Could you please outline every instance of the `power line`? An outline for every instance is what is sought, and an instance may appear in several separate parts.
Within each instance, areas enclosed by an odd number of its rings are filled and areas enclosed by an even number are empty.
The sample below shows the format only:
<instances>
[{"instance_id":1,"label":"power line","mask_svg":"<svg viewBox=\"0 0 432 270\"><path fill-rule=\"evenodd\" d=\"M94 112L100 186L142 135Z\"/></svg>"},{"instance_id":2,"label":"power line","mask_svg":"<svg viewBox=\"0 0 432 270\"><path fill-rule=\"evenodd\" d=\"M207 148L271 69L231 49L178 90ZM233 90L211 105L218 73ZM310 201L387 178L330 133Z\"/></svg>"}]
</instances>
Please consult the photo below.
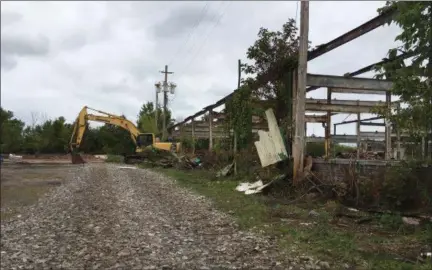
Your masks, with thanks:
<instances>
[{"instance_id":1,"label":"power line","mask_svg":"<svg viewBox=\"0 0 432 270\"><path fill-rule=\"evenodd\" d=\"M185 54L188 54L194 52L192 51L196 51L196 48L195 48L198 44L199 43L195 42L189 48ZM209 24L209 26L202 32L200 36L202 36L210 29L215 25ZM219 10L217 11L213 17L213 21L214 20L218 17ZM219 1L222 5L218 8L220 9L224 4L224 2L220 1Z\"/></svg>"},{"instance_id":2,"label":"power line","mask_svg":"<svg viewBox=\"0 0 432 270\"><path fill-rule=\"evenodd\" d=\"M228 3L222 11L221 14L216 22L210 30L211 31L208 31L201 45L195 54L191 59L184 69L182 70L183 72L188 69L188 68L199 54L202 49L204 46L208 38L213 31L220 22L225 13L225 12L230 4L231 4L231 1L228 2Z\"/></svg>"},{"instance_id":3,"label":"power line","mask_svg":"<svg viewBox=\"0 0 432 270\"><path fill-rule=\"evenodd\" d=\"M168 65L171 65L175 59L186 45L189 41L192 35L195 31L203 19L205 14L207 13L208 5L209 7L209 2L206 2L201 11L201 15L195 22L185 41L182 46L179 47L179 48L170 61Z\"/></svg>"}]
</instances>

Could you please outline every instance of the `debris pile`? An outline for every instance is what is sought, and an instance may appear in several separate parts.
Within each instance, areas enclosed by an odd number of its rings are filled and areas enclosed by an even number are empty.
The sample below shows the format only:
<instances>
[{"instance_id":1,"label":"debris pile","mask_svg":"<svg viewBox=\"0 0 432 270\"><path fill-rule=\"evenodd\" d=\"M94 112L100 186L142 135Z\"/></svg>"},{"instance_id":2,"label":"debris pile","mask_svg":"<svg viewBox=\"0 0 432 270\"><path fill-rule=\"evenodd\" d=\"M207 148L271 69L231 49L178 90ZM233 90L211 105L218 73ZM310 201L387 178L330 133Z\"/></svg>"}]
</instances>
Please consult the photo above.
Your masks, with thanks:
<instances>
[{"instance_id":1,"label":"debris pile","mask_svg":"<svg viewBox=\"0 0 432 270\"><path fill-rule=\"evenodd\" d=\"M178 169L193 169L202 166L202 162L200 158L196 157L191 158L186 155L182 155L180 156L173 152L167 152L163 153L159 153L155 155L151 155L143 162L146 164L157 167L168 168L174 167Z\"/></svg>"},{"instance_id":2,"label":"debris pile","mask_svg":"<svg viewBox=\"0 0 432 270\"><path fill-rule=\"evenodd\" d=\"M361 151L359 154L359 158L363 160L379 160L384 159L385 155L386 154L382 151ZM355 151L351 151L349 152L340 152L336 154L336 158L349 159L356 159L357 157L357 152Z\"/></svg>"}]
</instances>

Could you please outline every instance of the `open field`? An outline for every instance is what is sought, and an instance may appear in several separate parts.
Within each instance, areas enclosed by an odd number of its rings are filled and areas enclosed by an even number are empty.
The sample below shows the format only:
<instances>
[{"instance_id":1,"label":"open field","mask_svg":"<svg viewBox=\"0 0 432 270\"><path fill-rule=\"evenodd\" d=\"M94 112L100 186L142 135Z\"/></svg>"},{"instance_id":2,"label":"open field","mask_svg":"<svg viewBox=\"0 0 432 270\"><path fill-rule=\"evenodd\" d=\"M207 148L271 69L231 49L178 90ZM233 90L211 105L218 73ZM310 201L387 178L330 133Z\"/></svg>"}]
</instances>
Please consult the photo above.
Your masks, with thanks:
<instances>
[{"instance_id":1,"label":"open field","mask_svg":"<svg viewBox=\"0 0 432 270\"><path fill-rule=\"evenodd\" d=\"M335 202L320 202L313 199L291 203L270 196L256 195L247 196L234 190L240 179L227 178L222 180L215 180L211 172L203 170L187 171L168 169L141 169L131 166L90 162L84 165L71 165L62 160L56 163L27 158L28 163L14 163L7 161L2 165L1 174L2 261L11 266L60 267L67 269L83 267L156 267L168 266L178 270L187 267L209 269L236 269L253 265L267 269L431 269L427 261L418 261L419 253L429 250L428 243L432 243L432 229L430 225L410 226L403 223L400 216L388 215L374 215L364 222L345 216L339 215L341 206ZM89 245L89 242L105 243L104 247ZM53 237L63 239L64 243L53 243ZM38 246L38 250L32 250L31 246Z\"/></svg>"},{"instance_id":2,"label":"open field","mask_svg":"<svg viewBox=\"0 0 432 270\"><path fill-rule=\"evenodd\" d=\"M61 185L71 172L71 168L76 167L71 162L69 155L41 155L37 156L25 155L19 160L13 160L5 159L1 166L1 220L4 220L19 213L22 207L36 203L39 198L54 187ZM96 159L89 155L85 156L87 162L96 163L103 161Z\"/></svg>"},{"instance_id":3,"label":"open field","mask_svg":"<svg viewBox=\"0 0 432 270\"><path fill-rule=\"evenodd\" d=\"M429 225L411 226L403 224L401 216L388 214L371 216L362 212L349 212L343 215L342 206L333 201L327 202L321 202L314 199L295 202L291 202L262 195L245 195L234 190L240 179L228 179L215 181L214 176L207 171L181 171L170 169L160 169L159 171L178 180L179 184L207 197L212 200L215 206L233 216L242 229L255 231L275 238L281 248L289 251L292 256L308 253L319 259L333 263L333 269L431 269L432 260L423 264L418 261L419 253L432 250L432 221Z\"/></svg>"},{"instance_id":4,"label":"open field","mask_svg":"<svg viewBox=\"0 0 432 270\"><path fill-rule=\"evenodd\" d=\"M62 184L67 174L67 170L70 165L54 164L56 165L40 165L35 163L31 164L14 164L6 161L1 168L1 218L2 222L10 217L19 213L23 207L33 204L42 196L52 188Z\"/></svg>"}]
</instances>

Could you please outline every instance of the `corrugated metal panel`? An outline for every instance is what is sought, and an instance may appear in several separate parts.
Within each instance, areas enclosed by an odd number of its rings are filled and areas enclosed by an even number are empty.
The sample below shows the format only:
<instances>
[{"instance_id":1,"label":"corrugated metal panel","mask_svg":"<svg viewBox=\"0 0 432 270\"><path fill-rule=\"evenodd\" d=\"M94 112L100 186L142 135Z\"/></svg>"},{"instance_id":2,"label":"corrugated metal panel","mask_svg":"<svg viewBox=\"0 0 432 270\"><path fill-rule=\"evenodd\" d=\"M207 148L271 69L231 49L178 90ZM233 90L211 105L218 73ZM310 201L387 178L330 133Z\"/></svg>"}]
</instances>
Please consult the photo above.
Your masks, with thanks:
<instances>
[{"instance_id":1,"label":"corrugated metal panel","mask_svg":"<svg viewBox=\"0 0 432 270\"><path fill-rule=\"evenodd\" d=\"M272 109L269 109L265 112L269 128L268 132L260 130L258 132L259 137L259 141L256 141L255 144L260 160L262 167L265 167L269 165L274 164L287 158L288 155L274 114Z\"/></svg>"}]
</instances>

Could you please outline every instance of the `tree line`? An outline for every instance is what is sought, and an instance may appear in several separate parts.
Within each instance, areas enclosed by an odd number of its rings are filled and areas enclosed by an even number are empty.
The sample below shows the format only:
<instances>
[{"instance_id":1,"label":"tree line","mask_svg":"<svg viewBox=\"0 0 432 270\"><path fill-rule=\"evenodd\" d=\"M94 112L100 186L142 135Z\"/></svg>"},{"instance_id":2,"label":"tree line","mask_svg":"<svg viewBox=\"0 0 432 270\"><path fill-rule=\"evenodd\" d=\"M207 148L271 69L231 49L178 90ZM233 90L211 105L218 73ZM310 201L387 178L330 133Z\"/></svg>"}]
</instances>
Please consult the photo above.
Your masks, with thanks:
<instances>
[{"instance_id":1,"label":"tree line","mask_svg":"<svg viewBox=\"0 0 432 270\"><path fill-rule=\"evenodd\" d=\"M30 154L69 153L69 143L73 129L73 123L67 123L65 118L61 116L54 119L48 119L43 121L27 124L16 117L13 112L0 107L0 153L5 154L11 153ZM83 139L80 149L83 153L98 154L116 154L133 153L135 146L128 131L116 126L105 124L103 126L94 128L88 126ZM159 135L163 120L163 114L161 108L158 107L158 113L160 116L156 124L155 117L155 106L151 101L143 104L138 114L137 127L143 132L154 133ZM172 123L171 114L171 110L166 113L167 123Z\"/></svg>"}]
</instances>

